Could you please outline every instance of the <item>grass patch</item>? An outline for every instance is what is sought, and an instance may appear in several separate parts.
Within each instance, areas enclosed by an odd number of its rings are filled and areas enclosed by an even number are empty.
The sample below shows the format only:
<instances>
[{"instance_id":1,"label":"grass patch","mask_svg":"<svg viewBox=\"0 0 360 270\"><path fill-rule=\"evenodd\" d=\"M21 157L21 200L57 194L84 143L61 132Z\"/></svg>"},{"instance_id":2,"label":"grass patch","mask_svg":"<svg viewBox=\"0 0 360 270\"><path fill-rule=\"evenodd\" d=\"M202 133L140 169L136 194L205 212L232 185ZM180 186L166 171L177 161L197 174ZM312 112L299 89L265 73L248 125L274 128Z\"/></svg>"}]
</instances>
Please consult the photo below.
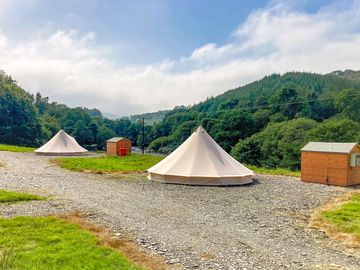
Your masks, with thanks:
<instances>
[{"instance_id":1,"label":"grass patch","mask_svg":"<svg viewBox=\"0 0 360 270\"><path fill-rule=\"evenodd\" d=\"M312 222L311 222L313 226L326 232L329 236L341 241L352 246L360 247L360 192L355 192L357 193L348 194L343 197L336 200L328 204L317 211L312 218Z\"/></svg>"},{"instance_id":2,"label":"grass patch","mask_svg":"<svg viewBox=\"0 0 360 270\"><path fill-rule=\"evenodd\" d=\"M102 173L124 173L145 172L149 168L159 162L163 157L148 155L133 154L128 156L120 157L107 157L109 156L101 157L79 158L58 158L53 161L58 164L63 168L75 171L89 172Z\"/></svg>"},{"instance_id":3,"label":"grass patch","mask_svg":"<svg viewBox=\"0 0 360 270\"><path fill-rule=\"evenodd\" d=\"M26 193L16 192L9 191L3 190L0 189L0 203L9 203L23 201L39 200L43 200L46 198L41 196Z\"/></svg>"},{"instance_id":4,"label":"grass patch","mask_svg":"<svg viewBox=\"0 0 360 270\"><path fill-rule=\"evenodd\" d=\"M4 151L17 152L33 152L36 148L27 147L21 146L8 145L4 144L0 144L0 151Z\"/></svg>"},{"instance_id":5,"label":"grass patch","mask_svg":"<svg viewBox=\"0 0 360 270\"><path fill-rule=\"evenodd\" d=\"M260 174L273 175L279 175L290 176L299 177L301 176L301 172L299 171L292 171L288 169L282 168L271 169L269 168L264 168L251 165L247 165L245 166L254 171L254 173Z\"/></svg>"},{"instance_id":6,"label":"grass patch","mask_svg":"<svg viewBox=\"0 0 360 270\"><path fill-rule=\"evenodd\" d=\"M10 257L5 261L7 269L26 269L30 270L55 269L116 269L139 270L145 269L131 262L123 255L117 251L109 247L101 246L97 237L90 232L83 230L79 225L71 223L56 217L17 217L13 218L0 218L0 246L2 250L2 254L10 254Z\"/></svg>"},{"instance_id":7,"label":"grass patch","mask_svg":"<svg viewBox=\"0 0 360 270\"><path fill-rule=\"evenodd\" d=\"M67 221L79 225L83 229L92 233L98 238L99 242L102 246L106 246L111 247L119 251L127 258L131 261L142 267L146 269L153 270L168 270L168 265L166 265L163 258L153 255L149 255L139 248L139 247L134 240L131 234L125 231L121 233L121 237L114 237L107 231L102 227L93 224L87 221L84 216L81 212L76 212L72 213L63 214L59 215L60 218Z\"/></svg>"}]
</instances>

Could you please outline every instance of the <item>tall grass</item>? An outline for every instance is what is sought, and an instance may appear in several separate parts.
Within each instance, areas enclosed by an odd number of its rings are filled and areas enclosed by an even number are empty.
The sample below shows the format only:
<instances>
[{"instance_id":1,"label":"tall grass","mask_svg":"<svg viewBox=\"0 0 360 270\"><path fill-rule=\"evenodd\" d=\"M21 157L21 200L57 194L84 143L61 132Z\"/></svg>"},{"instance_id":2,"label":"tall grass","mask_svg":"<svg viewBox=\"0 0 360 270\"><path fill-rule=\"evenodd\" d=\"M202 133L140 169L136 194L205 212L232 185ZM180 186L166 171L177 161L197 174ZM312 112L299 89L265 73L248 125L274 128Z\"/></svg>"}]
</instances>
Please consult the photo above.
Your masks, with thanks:
<instances>
[{"instance_id":1,"label":"tall grass","mask_svg":"<svg viewBox=\"0 0 360 270\"><path fill-rule=\"evenodd\" d=\"M316 210L312 215L310 222L311 226L326 232L330 237L351 246L360 247L360 192L353 193L348 193L337 198Z\"/></svg>"},{"instance_id":2,"label":"tall grass","mask_svg":"<svg viewBox=\"0 0 360 270\"><path fill-rule=\"evenodd\" d=\"M99 240L91 233L81 229L79 225L69 223L56 217L17 217L13 218L0 218L0 246L5 250L10 250L16 248L17 253L3 253L2 259L3 269L14 269L45 270L50 269L54 270L61 269L114 269L144 270L144 268L138 266L131 262L123 255L117 251L111 248L99 245Z\"/></svg>"},{"instance_id":3,"label":"tall grass","mask_svg":"<svg viewBox=\"0 0 360 270\"><path fill-rule=\"evenodd\" d=\"M288 169L282 168L276 168L274 169L259 167L251 165L244 165L253 171L258 174L275 175L291 176L295 177L299 177L301 176L301 172L299 171L292 171Z\"/></svg>"},{"instance_id":4,"label":"tall grass","mask_svg":"<svg viewBox=\"0 0 360 270\"><path fill-rule=\"evenodd\" d=\"M331 210L323 211L320 215L327 220L335 227L340 231L346 233L352 234L357 237L360 242L360 193L355 193L349 200L343 203L335 209Z\"/></svg>"},{"instance_id":5,"label":"tall grass","mask_svg":"<svg viewBox=\"0 0 360 270\"><path fill-rule=\"evenodd\" d=\"M109 173L114 172L125 173L140 172L144 172L151 167L160 161L163 157L148 155L133 154L121 157L113 157L109 156L101 157L97 157L63 158L58 158L53 161L57 163L62 167L70 170L77 171L86 171L100 173Z\"/></svg>"},{"instance_id":6,"label":"tall grass","mask_svg":"<svg viewBox=\"0 0 360 270\"><path fill-rule=\"evenodd\" d=\"M15 260L18 254L18 252L17 250L13 248L8 248L10 249L0 249L0 270L11 270L15 269Z\"/></svg>"}]
</instances>

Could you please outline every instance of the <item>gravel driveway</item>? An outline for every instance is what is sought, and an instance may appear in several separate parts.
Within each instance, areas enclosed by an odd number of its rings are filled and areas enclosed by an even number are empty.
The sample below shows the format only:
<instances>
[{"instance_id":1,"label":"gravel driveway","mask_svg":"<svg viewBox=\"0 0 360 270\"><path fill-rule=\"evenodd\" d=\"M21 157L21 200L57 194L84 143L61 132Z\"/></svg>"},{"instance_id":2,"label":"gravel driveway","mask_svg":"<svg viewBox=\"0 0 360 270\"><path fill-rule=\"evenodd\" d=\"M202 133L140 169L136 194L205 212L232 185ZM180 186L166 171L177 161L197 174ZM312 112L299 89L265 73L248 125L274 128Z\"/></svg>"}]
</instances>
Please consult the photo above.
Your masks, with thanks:
<instances>
[{"instance_id":1,"label":"gravel driveway","mask_svg":"<svg viewBox=\"0 0 360 270\"><path fill-rule=\"evenodd\" d=\"M145 175L127 176L117 180L112 176L70 172L57 167L49 162L50 158L27 153L0 152L0 162L5 163L7 167L0 167L0 188L27 191L54 196L54 200L0 207L0 216L44 214L79 209L93 214L93 220L111 226L115 232L129 231L135 236L139 244L151 251L166 257L167 261L177 269L330 269L360 269L360 257L358 251L349 250L327 238L324 234L308 228L308 217L313 209L333 197L351 189L304 183L295 178L259 176L254 184L232 188L171 185L147 181Z\"/></svg>"}]
</instances>

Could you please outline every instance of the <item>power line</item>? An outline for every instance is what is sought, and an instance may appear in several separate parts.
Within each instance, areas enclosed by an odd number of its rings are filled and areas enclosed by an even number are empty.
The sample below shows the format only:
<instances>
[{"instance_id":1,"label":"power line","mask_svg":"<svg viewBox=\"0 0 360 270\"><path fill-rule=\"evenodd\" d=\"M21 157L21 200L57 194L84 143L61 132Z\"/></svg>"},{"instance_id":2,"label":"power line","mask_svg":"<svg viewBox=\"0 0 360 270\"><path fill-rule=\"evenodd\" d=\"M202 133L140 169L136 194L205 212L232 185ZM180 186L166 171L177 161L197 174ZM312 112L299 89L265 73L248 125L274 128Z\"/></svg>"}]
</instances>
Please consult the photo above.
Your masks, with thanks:
<instances>
[{"instance_id":1,"label":"power line","mask_svg":"<svg viewBox=\"0 0 360 270\"><path fill-rule=\"evenodd\" d=\"M242 106L234 107L234 109L247 110L257 109L268 108L276 106L290 105L297 104L312 102L318 101L335 99L336 98L335 94L334 96L330 97L319 98L303 100L301 101L288 102L280 103L274 103L266 105L258 106ZM347 97L351 97L360 95L360 92L359 92L355 94L344 95ZM228 110L219 110L215 112L226 112L230 110Z\"/></svg>"}]
</instances>

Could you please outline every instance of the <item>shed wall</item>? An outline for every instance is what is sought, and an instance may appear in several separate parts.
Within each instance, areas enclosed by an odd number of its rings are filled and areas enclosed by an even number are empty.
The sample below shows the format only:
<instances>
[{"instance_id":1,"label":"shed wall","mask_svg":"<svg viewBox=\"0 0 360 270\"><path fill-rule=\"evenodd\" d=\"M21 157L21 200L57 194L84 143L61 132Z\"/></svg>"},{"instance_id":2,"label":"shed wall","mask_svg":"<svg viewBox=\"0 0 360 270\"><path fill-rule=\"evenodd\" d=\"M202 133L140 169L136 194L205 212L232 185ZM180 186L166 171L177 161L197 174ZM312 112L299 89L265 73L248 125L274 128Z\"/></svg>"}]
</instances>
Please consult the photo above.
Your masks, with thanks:
<instances>
[{"instance_id":1,"label":"shed wall","mask_svg":"<svg viewBox=\"0 0 360 270\"><path fill-rule=\"evenodd\" d=\"M129 140L125 139L114 142L107 142L107 154L110 155L119 155L119 149L122 148L126 148L126 150L127 154L131 154L132 150L132 144Z\"/></svg>"},{"instance_id":2,"label":"shed wall","mask_svg":"<svg viewBox=\"0 0 360 270\"><path fill-rule=\"evenodd\" d=\"M350 185L360 184L360 167L351 167L350 165L349 170L349 179ZM352 154L356 153L360 153L360 148L358 147L355 147L351 153ZM349 161L350 163L350 160Z\"/></svg>"},{"instance_id":3,"label":"shed wall","mask_svg":"<svg viewBox=\"0 0 360 270\"><path fill-rule=\"evenodd\" d=\"M132 149L132 145L130 141L126 140L120 140L119 142L118 140L117 149L123 148L127 148L126 149L127 154L131 154Z\"/></svg>"},{"instance_id":4,"label":"shed wall","mask_svg":"<svg viewBox=\"0 0 360 270\"><path fill-rule=\"evenodd\" d=\"M116 143L117 142L107 142L107 154L110 155L117 155L116 148L117 150Z\"/></svg>"},{"instance_id":5,"label":"shed wall","mask_svg":"<svg viewBox=\"0 0 360 270\"><path fill-rule=\"evenodd\" d=\"M318 183L336 185L345 186L350 185L349 178L349 155L347 154L332 153L314 152L309 152L303 151L301 158L301 177L302 181Z\"/></svg>"}]
</instances>

